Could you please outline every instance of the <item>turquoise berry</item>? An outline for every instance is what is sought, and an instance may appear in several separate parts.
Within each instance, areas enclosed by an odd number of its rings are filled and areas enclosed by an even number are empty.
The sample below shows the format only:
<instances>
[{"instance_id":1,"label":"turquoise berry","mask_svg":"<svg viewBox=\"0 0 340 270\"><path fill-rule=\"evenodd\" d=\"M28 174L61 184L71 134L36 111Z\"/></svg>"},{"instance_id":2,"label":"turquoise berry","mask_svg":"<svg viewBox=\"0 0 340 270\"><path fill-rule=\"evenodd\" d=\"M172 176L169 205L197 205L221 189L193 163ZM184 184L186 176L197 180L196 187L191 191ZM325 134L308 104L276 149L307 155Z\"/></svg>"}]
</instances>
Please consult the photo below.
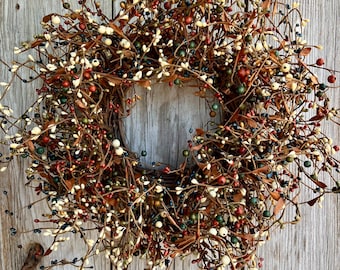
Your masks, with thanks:
<instances>
[{"instance_id":1,"label":"turquoise berry","mask_svg":"<svg viewBox=\"0 0 340 270\"><path fill-rule=\"evenodd\" d=\"M217 109L218 111L219 105L220 104L215 103L212 105L212 109L216 111Z\"/></svg>"},{"instance_id":2,"label":"turquoise berry","mask_svg":"<svg viewBox=\"0 0 340 270\"><path fill-rule=\"evenodd\" d=\"M311 161L308 160L304 162L304 166L307 167L311 167L312 164Z\"/></svg>"},{"instance_id":3,"label":"turquoise berry","mask_svg":"<svg viewBox=\"0 0 340 270\"><path fill-rule=\"evenodd\" d=\"M263 210L263 216L267 218L271 216L271 214L269 210L265 210L264 212Z\"/></svg>"},{"instance_id":4,"label":"turquoise berry","mask_svg":"<svg viewBox=\"0 0 340 270\"><path fill-rule=\"evenodd\" d=\"M258 198L256 197L252 197L250 200L250 201L252 205L256 205L258 202Z\"/></svg>"}]
</instances>

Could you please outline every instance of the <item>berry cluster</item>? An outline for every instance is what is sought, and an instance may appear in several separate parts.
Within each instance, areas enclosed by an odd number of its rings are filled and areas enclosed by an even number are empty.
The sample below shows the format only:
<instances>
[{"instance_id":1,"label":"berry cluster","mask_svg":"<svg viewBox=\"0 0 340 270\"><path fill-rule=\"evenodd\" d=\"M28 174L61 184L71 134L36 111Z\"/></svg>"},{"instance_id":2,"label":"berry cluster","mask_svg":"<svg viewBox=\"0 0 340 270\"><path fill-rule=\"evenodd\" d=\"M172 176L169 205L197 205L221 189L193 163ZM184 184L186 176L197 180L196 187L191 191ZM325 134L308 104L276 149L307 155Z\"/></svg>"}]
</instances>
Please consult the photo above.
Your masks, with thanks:
<instances>
[{"instance_id":1,"label":"berry cluster","mask_svg":"<svg viewBox=\"0 0 340 270\"><path fill-rule=\"evenodd\" d=\"M302 39L301 28L308 22L301 17L297 6L290 7L275 1L227 1L223 0L135 1L122 2L120 11L114 19L108 19L97 2L82 0L76 10L63 0L65 14L47 14L42 21L43 32L23 47L14 49L16 53L27 54L27 61L8 66L14 77L26 82L41 81L34 104L19 118L13 117L10 107L1 105L1 124L10 142L10 158L18 155L31 160L31 165L27 170L28 181L35 187L36 193L45 195L51 210L44 220L35 219L36 223L44 222L45 234L54 237L53 245L44 254L50 254L61 242L67 241L69 232L80 234L89 250L80 261L69 262L82 268L90 256L104 252L117 269L126 269L136 255L147 258L150 266L167 267L173 257L196 253L198 257L192 261L204 269L256 267L256 251L258 244L264 241L273 226L297 221L300 217L298 195L303 188L315 196L306 203L312 205L319 201L325 193L339 190L339 184L333 175L339 171L339 161L333 156L339 147L321 131L320 124L325 119L338 124L339 110L330 107L327 92L333 89L318 80L311 69L316 68L330 73L328 83L335 83L335 73L323 67L324 62L321 58L311 65L303 61L314 47L309 45ZM128 90L135 85L151 90L154 83L164 83L178 87L195 87L198 98L204 98L210 105L212 118L219 112L223 115L222 121L216 122L211 130L197 129L184 152L185 162L178 168L165 167L159 171L141 167L140 156L129 149L121 130L121 123L136 102L141 102L138 96L128 96ZM296 209L296 219L286 222L284 212L289 206ZM87 224L97 235L97 239L88 239L83 224ZM28 70L31 75L28 80L19 75L22 70ZM330 183L324 183L319 175L329 174ZM300 17L300 23L294 26L291 21L294 16ZM12 83L1 83L7 92ZM65 260L53 261L53 265L65 264ZM327 187L334 181L334 188Z\"/></svg>"}]
</instances>

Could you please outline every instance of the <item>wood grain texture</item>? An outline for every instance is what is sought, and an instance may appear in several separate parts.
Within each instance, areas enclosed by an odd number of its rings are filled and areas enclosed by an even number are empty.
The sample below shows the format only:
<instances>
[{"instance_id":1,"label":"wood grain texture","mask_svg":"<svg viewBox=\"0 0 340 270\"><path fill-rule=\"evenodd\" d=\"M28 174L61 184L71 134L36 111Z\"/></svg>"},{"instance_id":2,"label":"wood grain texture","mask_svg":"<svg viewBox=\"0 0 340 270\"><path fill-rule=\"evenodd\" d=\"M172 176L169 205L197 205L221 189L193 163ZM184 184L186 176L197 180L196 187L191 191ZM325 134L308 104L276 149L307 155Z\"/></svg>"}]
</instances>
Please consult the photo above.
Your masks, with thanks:
<instances>
[{"instance_id":1,"label":"wood grain texture","mask_svg":"<svg viewBox=\"0 0 340 270\"><path fill-rule=\"evenodd\" d=\"M21 269L27 254L27 248L31 242L38 242L42 244L46 250L51 244L53 239L33 232L24 233L31 230L35 227L34 219L41 217L42 213L48 213L46 205L40 203L28 210L28 205L37 199L32 189L25 186L26 179L25 172L27 165L23 160L18 160L17 162L13 162L6 173L1 175L0 188L1 192L0 199L1 218L0 233L1 244L0 251L0 269L5 269L14 270ZM2 0L0 3L0 58L9 62L14 59L13 50L14 46L20 46L21 43L32 39L34 35L42 32L40 22L43 16L53 12L58 13L63 12L61 1L51 0L35 0L31 1L21 0L16 1L8 0ZM22 114L24 108L28 108L33 100L35 93L35 89L39 86L32 84L23 85L16 83L13 87L14 91L7 97L6 102L12 106L15 111ZM52 260L65 258L71 260L77 256L79 258L83 251L84 247L82 240L78 238L64 245L60 245L57 251L53 252L50 256L43 258L42 264L49 265ZM110 263L101 256L90 260L90 265L94 265L94 269L110 269ZM1 80L5 81L9 79L9 72L2 66L0 70ZM111 10L112 1L105 1L102 6L106 10ZM15 227L18 231L16 236L10 236L9 231L11 227ZM12 216L4 214L7 208L15 214ZM76 7L77 0L74 0L69 2ZM69 269L69 267L57 267L57 269ZM8 195L4 196L3 191L7 191ZM23 249L19 249L18 245L22 245Z\"/></svg>"},{"instance_id":2,"label":"wood grain texture","mask_svg":"<svg viewBox=\"0 0 340 270\"><path fill-rule=\"evenodd\" d=\"M149 165L154 161L160 161L175 166L181 162L182 150L190 136L191 129L202 126L210 118L205 118L207 108L205 102L192 95L193 89L187 88L173 89L166 86L158 85L150 92L134 89L144 99L134 109L131 115L125 122L127 139L132 149L138 152L145 150L149 153L144 160ZM339 213L340 201L339 196L332 195L326 197L322 208L306 206L302 208L303 219L297 225L285 227L285 230L273 232L270 240L259 250L258 255L265 258L263 270L284 270L288 269L301 270L339 270L338 259L340 255L340 226ZM12 163L9 169L0 176L0 269L16 270L21 268L26 256L25 249L31 241L37 241L47 248L52 240L39 234L23 233L33 229L33 220L40 217L44 209L42 205L28 209L27 206L36 199L32 189L25 187L25 164L22 159ZM48 13L61 11L60 0L0 0L0 58L9 61L14 58L13 47L30 38L41 31L39 22L42 16ZM315 50L308 58L312 60L321 57L325 58L328 67L340 69L340 47L337 43L340 38L340 32L337 28L340 15L340 0L301 0L301 7L303 16L312 20L306 28L304 38L311 44L322 44L327 49L320 51ZM19 111L29 106L34 94L35 86L15 84L15 90L6 99L14 109ZM42 263L48 264L53 259L78 257L80 253L80 238L63 245L49 256L44 258ZM102 270L111 269L110 264L100 256L90 261L95 269ZM172 270L197 269L187 260L176 260L172 265ZM334 141L340 142L340 132L339 127L328 125L325 132L332 135ZM335 107L340 107L340 99L339 88L330 92ZM143 261L135 260L129 269L143 270L145 266ZM6 68L0 67L0 81L6 81L9 75ZM111 12L112 0L102 0L104 10ZM11 227L17 228L18 232L15 236L10 236L9 231ZM13 211L13 216L6 214L5 210ZM71 267L59 267L56 269L74 269ZM22 245L24 249L19 249L17 245ZM117 7L119 1L113 1ZM3 195L4 190L9 195Z\"/></svg>"}]
</instances>

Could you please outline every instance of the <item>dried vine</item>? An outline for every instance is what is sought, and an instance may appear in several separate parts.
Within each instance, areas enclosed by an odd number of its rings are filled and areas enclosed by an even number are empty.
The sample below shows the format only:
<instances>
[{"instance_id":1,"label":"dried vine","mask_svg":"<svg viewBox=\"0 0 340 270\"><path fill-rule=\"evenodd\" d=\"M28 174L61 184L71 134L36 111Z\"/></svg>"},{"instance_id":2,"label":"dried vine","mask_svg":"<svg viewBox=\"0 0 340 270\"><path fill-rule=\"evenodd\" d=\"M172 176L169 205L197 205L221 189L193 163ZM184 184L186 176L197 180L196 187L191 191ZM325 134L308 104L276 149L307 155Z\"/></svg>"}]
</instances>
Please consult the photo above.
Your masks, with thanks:
<instances>
[{"instance_id":1,"label":"dried vine","mask_svg":"<svg viewBox=\"0 0 340 270\"><path fill-rule=\"evenodd\" d=\"M335 83L334 71L323 67L323 60L319 59L313 64L306 63L305 58L314 47L302 41L300 29L308 22L302 16L297 6L290 7L278 1L128 1L120 3L121 9L115 19L109 19L102 11L98 2L82 0L74 10L67 1L62 1L66 13L46 15L42 20L43 32L23 47L14 49L17 54L27 54L27 61L7 66L14 76L9 83L0 83L5 88L0 100L5 98L14 80L18 79L25 83L41 82L35 101L22 116L16 118L8 106L1 104L1 126L9 141L10 153L0 170L5 171L8 162L16 156L29 157L32 162L27 171L28 185L33 186L38 196L44 194L50 208L44 219L36 219L37 224L44 224L36 232L44 232L54 238L53 245L46 250L45 256L49 255L70 232L80 234L88 249L82 258L71 261L57 260L45 269L68 263L83 269L89 257L104 252L117 269L126 269L135 255L147 258L150 268L157 266L165 268L170 265L172 258L194 253L199 255L192 261L204 269L231 269L256 268L256 251L258 244L264 241L273 226L296 222L300 219L299 205L306 203L313 205L327 193L339 191L339 183L334 175L339 172L339 162L333 155L340 149L320 128L321 122L327 120L339 124L339 109L331 108L327 92L335 89L321 82L313 72L316 68L329 73L328 82ZM223 118L221 122L216 122L211 130L197 129L184 152L185 162L178 168L165 167L160 170L143 168L138 155L126 145L121 126L122 119L128 116L139 97L127 95L129 89L137 85L151 91L154 83L165 83L175 87L195 87L197 96L206 100L211 108L211 118L221 111ZM296 219L286 222L284 212L289 206L296 209ZM299 195L302 190L314 196L306 202L300 202ZM86 230L97 231L97 239L87 239ZM330 181L326 184L319 175L328 174ZM29 79L22 78L21 72L30 72ZM299 25L293 24L292 17L299 18Z\"/></svg>"}]
</instances>

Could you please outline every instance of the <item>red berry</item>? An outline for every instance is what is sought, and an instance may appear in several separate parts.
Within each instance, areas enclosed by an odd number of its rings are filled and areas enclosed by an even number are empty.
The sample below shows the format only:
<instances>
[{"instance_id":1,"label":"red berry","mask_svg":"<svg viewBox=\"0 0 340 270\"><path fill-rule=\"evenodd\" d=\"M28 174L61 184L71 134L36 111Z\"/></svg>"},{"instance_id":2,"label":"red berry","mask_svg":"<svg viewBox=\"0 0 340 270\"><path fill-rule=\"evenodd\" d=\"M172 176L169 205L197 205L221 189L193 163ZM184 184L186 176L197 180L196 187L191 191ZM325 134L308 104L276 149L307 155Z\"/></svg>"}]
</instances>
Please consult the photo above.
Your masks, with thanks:
<instances>
[{"instance_id":1,"label":"red berry","mask_svg":"<svg viewBox=\"0 0 340 270\"><path fill-rule=\"evenodd\" d=\"M66 80L62 82L62 86L65 88L71 87L70 86L70 82L67 80Z\"/></svg>"},{"instance_id":2,"label":"red berry","mask_svg":"<svg viewBox=\"0 0 340 270\"><path fill-rule=\"evenodd\" d=\"M89 88L90 93L91 92L95 92L96 90L96 86L94 85L90 85Z\"/></svg>"},{"instance_id":3,"label":"red berry","mask_svg":"<svg viewBox=\"0 0 340 270\"><path fill-rule=\"evenodd\" d=\"M242 206L239 206L235 211L235 215L238 216L240 216L244 214L244 210Z\"/></svg>"},{"instance_id":4,"label":"red berry","mask_svg":"<svg viewBox=\"0 0 340 270\"><path fill-rule=\"evenodd\" d=\"M226 178L223 176L219 176L221 177L218 177L217 181L219 185L225 185L226 181Z\"/></svg>"},{"instance_id":5,"label":"red berry","mask_svg":"<svg viewBox=\"0 0 340 270\"><path fill-rule=\"evenodd\" d=\"M235 181L234 183L233 181L233 187L237 188L238 187L240 186L240 182L239 181Z\"/></svg>"},{"instance_id":6,"label":"red berry","mask_svg":"<svg viewBox=\"0 0 340 270\"><path fill-rule=\"evenodd\" d=\"M185 18L185 23L187 24L191 24L193 20L193 17L189 16Z\"/></svg>"},{"instance_id":7,"label":"red berry","mask_svg":"<svg viewBox=\"0 0 340 270\"><path fill-rule=\"evenodd\" d=\"M338 145L334 145L333 148L335 151L339 151L340 150L340 146Z\"/></svg>"},{"instance_id":8,"label":"red berry","mask_svg":"<svg viewBox=\"0 0 340 270\"><path fill-rule=\"evenodd\" d=\"M165 2L164 5L165 10L166 9L170 9L171 7L171 3L169 2Z\"/></svg>"},{"instance_id":9,"label":"red berry","mask_svg":"<svg viewBox=\"0 0 340 270\"><path fill-rule=\"evenodd\" d=\"M323 64L325 63L323 58L318 58L320 59L317 59L316 64L319 66L325 65Z\"/></svg>"},{"instance_id":10,"label":"red berry","mask_svg":"<svg viewBox=\"0 0 340 270\"><path fill-rule=\"evenodd\" d=\"M241 78L245 78L243 77L247 76L246 69L244 68L242 68L238 70L238 76Z\"/></svg>"},{"instance_id":11,"label":"red berry","mask_svg":"<svg viewBox=\"0 0 340 270\"><path fill-rule=\"evenodd\" d=\"M170 173L171 170L170 167L169 168L168 166L164 168L163 171L165 173Z\"/></svg>"},{"instance_id":12,"label":"red berry","mask_svg":"<svg viewBox=\"0 0 340 270\"><path fill-rule=\"evenodd\" d=\"M213 228L214 227L218 227L219 226L219 222L217 220L213 220L212 223Z\"/></svg>"},{"instance_id":13,"label":"red berry","mask_svg":"<svg viewBox=\"0 0 340 270\"><path fill-rule=\"evenodd\" d=\"M47 144L50 140L51 139L47 136L45 136L42 138L42 142L45 144Z\"/></svg>"},{"instance_id":14,"label":"red berry","mask_svg":"<svg viewBox=\"0 0 340 270\"><path fill-rule=\"evenodd\" d=\"M89 79L91 78L91 73L87 71L86 70L83 74L83 77L88 80Z\"/></svg>"},{"instance_id":15,"label":"red berry","mask_svg":"<svg viewBox=\"0 0 340 270\"><path fill-rule=\"evenodd\" d=\"M234 229L237 230L239 230L241 227L241 223L240 222L236 222L234 225Z\"/></svg>"},{"instance_id":16,"label":"red berry","mask_svg":"<svg viewBox=\"0 0 340 270\"><path fill-rule=\"evenodd\" d=\"M332 74L333 75L329 75L327 80L328 80L329 83L335 83L336 79L336 76Z\"/></svg>"},{"instance_id":17,"label":"red berry","mask_svg":"<svg viewBox=\"0 0 340 270\"><path fill-rule=\"evenodd\" d=\"M242 155L246 154L247 150L247 148L246 148L242 146L241 146L238 151L240 155Z\"/></svg>"},{"instance_id":18,"label":"red berry","mask_svg":"<svg viewBox=\"0 0 340 270\"><path fill-rule=\"evenodd\" d=\"M86 24L84 23L79 23L79 27L81 30L85 30L86 28Z\"/></svg>"}]
</instances>

